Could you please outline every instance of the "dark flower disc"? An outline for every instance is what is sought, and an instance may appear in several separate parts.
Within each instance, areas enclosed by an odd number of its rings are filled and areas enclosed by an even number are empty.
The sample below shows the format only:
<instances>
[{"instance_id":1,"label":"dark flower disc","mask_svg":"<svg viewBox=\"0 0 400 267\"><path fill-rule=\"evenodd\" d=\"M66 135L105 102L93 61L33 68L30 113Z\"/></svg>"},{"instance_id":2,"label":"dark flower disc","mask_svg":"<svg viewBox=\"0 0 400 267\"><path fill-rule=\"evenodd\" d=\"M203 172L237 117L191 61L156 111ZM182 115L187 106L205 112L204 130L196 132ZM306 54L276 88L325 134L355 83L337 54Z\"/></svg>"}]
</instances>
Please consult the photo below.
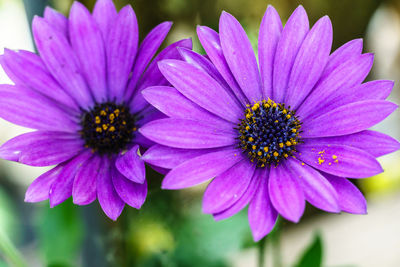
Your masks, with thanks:
<instances>
[{"instance_id":1,"label":"dark flower disc","mask_svg":"<svg viewBox=\"0 0 400 267\"><path fill-rule=\"evenodd\" d=\"M248 107L245 111L245 118L240 121L239 128L239 145L248 156L252 162L256 163L258 167L263 167L273 165L277 165L281 160L290 157L296 150L296 146L300 141L299 135L301 126L300 122L293 111L281 104L268 99L256 102L253 106L248 105Z\"/></svg>"}]
</instances>

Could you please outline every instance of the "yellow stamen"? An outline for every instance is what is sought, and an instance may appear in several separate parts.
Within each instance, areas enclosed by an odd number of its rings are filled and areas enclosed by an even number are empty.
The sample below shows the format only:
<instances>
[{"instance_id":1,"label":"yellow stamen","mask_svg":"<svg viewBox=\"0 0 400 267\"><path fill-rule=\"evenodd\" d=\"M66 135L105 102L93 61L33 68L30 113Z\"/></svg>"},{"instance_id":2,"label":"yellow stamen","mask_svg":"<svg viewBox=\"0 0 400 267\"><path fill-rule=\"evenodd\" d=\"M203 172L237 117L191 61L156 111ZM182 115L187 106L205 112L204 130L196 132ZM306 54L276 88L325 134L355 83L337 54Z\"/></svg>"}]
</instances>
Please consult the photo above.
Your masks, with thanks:
<instances>
[{"instance_id":1,"label":"yellow stamen","mask_svg":"<svg viewBox=\"0 0 400 267\"><path fill-rule=\"evenodd\" d=\"M96 116L95 118L95 122L96 124L100 124L101 120L99 116Z\"/></svg>"}]
</instances>

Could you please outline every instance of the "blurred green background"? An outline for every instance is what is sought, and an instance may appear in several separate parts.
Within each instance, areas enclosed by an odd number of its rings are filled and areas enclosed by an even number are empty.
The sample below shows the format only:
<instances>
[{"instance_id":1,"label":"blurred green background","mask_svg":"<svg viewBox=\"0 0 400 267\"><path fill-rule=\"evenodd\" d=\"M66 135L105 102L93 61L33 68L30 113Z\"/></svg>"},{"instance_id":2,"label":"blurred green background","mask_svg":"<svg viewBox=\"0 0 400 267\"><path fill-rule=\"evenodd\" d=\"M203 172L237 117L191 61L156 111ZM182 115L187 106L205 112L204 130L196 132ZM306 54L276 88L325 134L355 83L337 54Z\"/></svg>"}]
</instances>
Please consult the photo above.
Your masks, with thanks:
<instances>
[{"instance_id":1,"label":"blurred green background","mask_svg":"<svg viewBox=\"0 0 400 267\"><path fill-rule=\"evenodd\" d=\"M24 192L31 181L46 169L28 167L0 160L0 266L93 266L97 267L118 266L257 266L257 249L249 230L246 210L225 221L215 222L212 217L201 213L201 198L205 185L177 192L159 190L162 176L148 168L149 193L147 200L140 211L127 207L117 222L113 222L106 217L96 203L83 207L74 206L70 200L52 209L45 203L32 204L23 202ZM195 33L195 25L207 25L218 30L219 15L223 9L239 19L256 48L259 23L268 4L275 6L284 22L300 3L307 11L312 25L320 16L329 15L334 26L334 49L352 39L364 38L365 52L375 52L375 64L369 79L389 79L398 80L400 73L400 0L301 0L142 0L130 1L114 1L118 8L130 3L138 16L141 40L151 28L165 20L175 21L165 45L181 38L193 37L195 51L203 52ZM325 214L308 205L304 218L297 225L282 220L278 231L271 234L266 245L266 265L271 266L400 266L400 187L399 152L380 159L386 172L382 174L356 183L366 195L369 203L369 216ZM67 0L0 0L0 53L5 48L34 50L29 29L29 23L35 13L41 15L45 5L50 5L66 15L73 1ZM400 135L399 111L376 128L399 139ZM0 120L0 144L26 130ZM399 104L399 88L396 84L390 99ZM0 83L10 82L0 69ZM91 10L95 0L82 1Z\"/></svg>"}]
</instances>

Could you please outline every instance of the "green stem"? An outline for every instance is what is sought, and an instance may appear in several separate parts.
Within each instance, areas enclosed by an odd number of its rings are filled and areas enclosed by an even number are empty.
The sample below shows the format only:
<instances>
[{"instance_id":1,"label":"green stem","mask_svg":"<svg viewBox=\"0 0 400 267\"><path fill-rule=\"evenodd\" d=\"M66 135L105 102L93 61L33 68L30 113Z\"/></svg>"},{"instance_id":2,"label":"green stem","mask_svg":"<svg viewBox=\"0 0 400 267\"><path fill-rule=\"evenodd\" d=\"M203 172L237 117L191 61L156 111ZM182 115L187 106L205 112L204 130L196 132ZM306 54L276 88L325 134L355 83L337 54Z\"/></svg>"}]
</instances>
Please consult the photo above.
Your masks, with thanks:
<instances>
[{"instance_id":1,"label":"green stem","mask_svg":"<svg viewBox=\"0 0 400 267\"><path fill-rule=\"evenodd\" d=\"M282 265L281 246L280 242L281 232L281 222L282 220L279 216L273 232L271 235L271 239L273 255L273 261L274 267L281 267Z\"/></svg>"},{"instance_id":2,"label":"green stem","mask_svg":"<svg viewBox=\"0 0 400 267\"><path fill-rule=\"evenodd\" d=\"M265 249L266 245L267 237L265 237L259 241L258 244L258 266L260 267L264 267L265 265Z\"/></svg>"},{"instance_id":3,"label":"green stem","mask_svg":"<svg viewBox=\"0 0 400 267\"><path fill-rule=\"evenodd\" d=\"M24 260L22 256L18 250L15 247L7 235L2 231L0 231L0 251L4 256L7 261L12 265L10 266L19 267L25 267L26 265Z\"/></svg>"}]
</instances>

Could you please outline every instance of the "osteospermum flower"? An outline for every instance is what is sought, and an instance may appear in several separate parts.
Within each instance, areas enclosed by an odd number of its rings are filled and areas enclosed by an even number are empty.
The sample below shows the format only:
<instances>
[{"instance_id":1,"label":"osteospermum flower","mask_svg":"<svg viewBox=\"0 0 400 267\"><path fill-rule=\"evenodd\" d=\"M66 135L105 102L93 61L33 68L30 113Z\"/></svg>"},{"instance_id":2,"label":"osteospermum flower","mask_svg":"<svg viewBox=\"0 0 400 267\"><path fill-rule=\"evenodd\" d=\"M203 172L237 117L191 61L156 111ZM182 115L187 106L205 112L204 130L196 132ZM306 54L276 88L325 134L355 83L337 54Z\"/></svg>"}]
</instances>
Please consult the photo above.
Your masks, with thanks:
<instances>
[{"instance_id":1,"label":"osteospermum flower","mask_svg":"<svg viewBox=\"0 0 400 267\"><path fill-rule=\"evenodd\" d=\"M141 159L139 150L149 147L152 143L136 131L144 123L163 116L159 111L148 105L139 92L148 86L169 84L158 71L157 60L179 57L177 46L191 48L191 40L185 40L172 44L161 52L151 61L170 29L171 22L161 23L150 32L139 46L138 41L138 27L135 13L129 5L117 12L111 0L98 0L92 15L82 4L74 2L68 19L50 8L46 8L44 18L35 17L33 21L33 33L35 42L40 55L25 51L14 52L7 49L0 60L4 69L16 85L0 85L0 117L16 124L37 130L11 139L0 148L0 156L5 159L15 161L34 166L57 166L36 179L27 190L25 201L34 202L49 199L51 208L58 205L72 195L74 204L83 205L91 203L97 198L107 216L115 220L121 213L125 204L139 209L145 200L147 192L144 163Z\"/></svg>"},{"instance_id":2,"label":"osteospermum flower","mask_svg":"<svg viewBox=\"0 0 400 267\"><path fill-rule=\"evenodd\" d=\"M363 83L371 68L373 61L373 54L362 54L362 41L358 39L347 43L331 54L332 26L328 17L322 17L310 30L306 11L300 6L293 13L283 29L279 16L273 7L268 7L260 27L258 46L259 65L243 28L233 16L225 12L221 14L218 33L207 27L199 26L197 32L208 58L185 49L179 49L186 61L166 60L159 63L160 70L174 87L152 87L143 91L144 98L169 117L148 123L139 130L143 135L159 144L149 149L143 157L147 162L169 170L161 186L166 189L178 189L193 186L215 177L204 192L203 211L212 214L217 221L231 216L249 204L248 215L250 225L255 241L260 239L271 231L279 215L293 222L298 222L303 213L306 201L318 208L330 212L366 213L366 202L359 190L347 178L363 178L381 173L382 169L376 157L399 149L399 143L390 137L367 129L381 121L396 109L396 105L384 100L389 94L393 86L393 81L375 81Z\"/></svg>"}]
</instances>

